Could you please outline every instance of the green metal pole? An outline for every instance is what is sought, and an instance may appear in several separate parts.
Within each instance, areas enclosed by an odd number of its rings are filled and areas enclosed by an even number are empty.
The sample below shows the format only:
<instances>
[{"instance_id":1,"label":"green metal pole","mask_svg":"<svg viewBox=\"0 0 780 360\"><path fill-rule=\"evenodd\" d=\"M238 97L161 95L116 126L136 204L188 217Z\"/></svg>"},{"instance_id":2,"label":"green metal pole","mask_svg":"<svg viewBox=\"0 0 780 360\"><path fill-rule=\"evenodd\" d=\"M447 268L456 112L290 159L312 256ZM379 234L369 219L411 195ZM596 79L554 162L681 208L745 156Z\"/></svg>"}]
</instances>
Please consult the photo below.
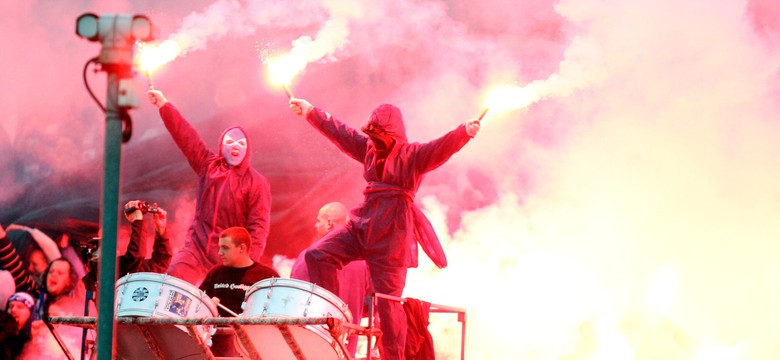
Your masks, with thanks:
<instances>
[{"instance_id":1,"label":"green metal pole","mask_svg":"<svg viewBox=\"0 0 780 360\"><path fill-rule=\"evenodd\" d=\"M106 102L106 122L103 187L102 202L102 228L103 232L100 247L100 257L98 286L97 343L97 360L112 360L116 342L114 334L116 329L114 318L114 296L116 273L117 235L118 223L119 193L122 133L121 111L126 111L118 107L117 102L119 91L119 75L114 71L108 71L108 90Z\"/></svg>"}]
</instances>

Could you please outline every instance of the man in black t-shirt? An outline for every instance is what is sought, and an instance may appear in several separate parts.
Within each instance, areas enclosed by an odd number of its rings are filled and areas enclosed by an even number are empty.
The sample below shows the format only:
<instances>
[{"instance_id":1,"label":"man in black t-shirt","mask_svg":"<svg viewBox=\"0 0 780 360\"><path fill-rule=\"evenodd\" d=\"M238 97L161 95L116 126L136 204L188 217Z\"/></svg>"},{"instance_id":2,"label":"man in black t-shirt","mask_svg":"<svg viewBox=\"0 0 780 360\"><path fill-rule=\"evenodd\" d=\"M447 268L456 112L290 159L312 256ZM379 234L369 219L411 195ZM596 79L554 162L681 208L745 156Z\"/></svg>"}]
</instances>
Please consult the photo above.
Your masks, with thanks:
<instances>
[{"instance_id":1,"label":"man in black t-shirt","mask_svg":"<svg viewBox=\"0 0 780 360\"><path fill-rule=\"evenodd\" d=\"M210 269L200 287L216 303L223 305L237 314L241 312L241 304L244 299L246 291L257 282L272 277L280 277L277 271L253 261L250 257L251 237L248 231L242 227L232 227L222 231L219 238L219 248L218 255L223 265L217 265ZM219 312L221 316L234 316L220 307Z\"/></svg>"},{"instance_id":2,"label":"man in black t-shirt","mask_svg":"<svg viewBox=\"0 0 780 360\"><path fill-rule=\"evenodd\" d=\"M218 255L223 265L217 265L210 269L200 287L216 304L220 304L237 314L241 313L241 305L245 297L246 291L257 282L272 277L279 277L278 273L273 269L255 262L250 257L251 237L248 231L242 227L232 227L221 231L219 239L219 248ZM215 356L226 357L235 357L240 356L235 347L234 334L227 335L215 334L212 338L212 351ZM229 317L234 316L220 307L219 312L220 316Z\"/></svg>"}]
</instances>

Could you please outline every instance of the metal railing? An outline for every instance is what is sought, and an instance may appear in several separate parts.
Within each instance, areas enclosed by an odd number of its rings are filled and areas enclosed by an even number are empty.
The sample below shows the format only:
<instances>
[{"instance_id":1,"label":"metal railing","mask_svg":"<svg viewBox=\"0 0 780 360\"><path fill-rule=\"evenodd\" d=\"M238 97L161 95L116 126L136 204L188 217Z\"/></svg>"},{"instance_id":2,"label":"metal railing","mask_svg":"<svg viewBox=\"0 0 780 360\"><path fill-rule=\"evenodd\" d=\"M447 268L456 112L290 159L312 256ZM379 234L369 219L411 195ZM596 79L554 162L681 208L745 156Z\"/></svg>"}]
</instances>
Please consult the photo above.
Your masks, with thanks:
<instances>
[{"instance_id":1,"label":"metal railing","mask_svg":"<svg viewBox=\"0 0 780 360\"><path fill-rule=\"evenodd\" d=\"M465 360L465 347L466 325L466 309L432 303L431 303L420 300L430 305L429 313L454 313L458 315L458 321L461 322L461 360ZM375 329L374 322L375 324L374 315L378 299L382 299L404 303L411 298L398 297L380 293L374 293L366 297L365 301L368 306L368 329L371 330ZM367 360L371 360L371 352L368 350ZM371 344L370 338L368 344Z\"/></svg>"}]
</instances>

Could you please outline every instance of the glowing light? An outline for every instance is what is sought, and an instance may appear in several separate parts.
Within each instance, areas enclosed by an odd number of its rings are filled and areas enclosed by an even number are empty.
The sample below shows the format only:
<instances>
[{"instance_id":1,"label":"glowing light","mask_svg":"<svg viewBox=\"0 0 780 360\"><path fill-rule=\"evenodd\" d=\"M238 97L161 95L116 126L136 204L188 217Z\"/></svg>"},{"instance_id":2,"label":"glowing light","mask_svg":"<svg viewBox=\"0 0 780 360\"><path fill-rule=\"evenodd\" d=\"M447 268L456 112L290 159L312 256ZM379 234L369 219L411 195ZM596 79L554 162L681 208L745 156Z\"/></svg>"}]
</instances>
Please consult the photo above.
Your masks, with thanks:
<instances>
[{"instance_id":1,"label":"glowing light","mask_svg":"<svg viewBox=\"0 0 780 360\"><path fill-rule=\"evenodd\" d=\"M303 71L307 65L306 61L298 57L288 55L275 58L268 61L268 69L272 83L276 85L289 85L292 79Z\"/></svg>"},{"instance_id":2,"label":"glowing light","mask_svg":"<svg viewBox=\"0 0 780 360\"><path fill-rule=\"evenodd\" d=\"M659 270L649 284L646 295L646 302L649 307L661 313L668 311L675 301L677 296L678 288L678 279L676 271L671 268L667 267Z\"/></svg>"},{"instance_id":3,"label":"glowing light","mask_svg":"<svg viewBox=\"0 0 780 360\"><path fill-rule=\"evenodd\" d=\"M522 109L539 100L540 96L536 92L531 86L522 87L518 86L502 86L493 90L486 96L485 105L492 112L501 112L511 110Z\"/></svg>"},{"instance_id":4,"label":"glowing light","mask_svg":"<svg viewBox=\"0 0 780 360\"><path fill-rule=\"evenodd\" d=\"M597 325L598 343L597 351L592 358L597 360L626 359L630 359L634 358L635 352L625 335L620 332L617 325L613 321L609 321L606 323L600 323Z\"/></svg>"},{"instance_id":5,"label":"glowing light","mask_svg":"<svg viewBox=\"0 0 780 360\"><path fill-rule=\"evenodd\" d=\"M171 40L166 40L159 44L154 44L144 43L139 47L137 65L143 71L149 73L153 72L161 66L173 60L182 54L182 48L177 43Z\"/></svg>"},{"instance_id":6,"label":"glowing light","mask_svg":"<svg viewBox=\"0 0 780 360\"><path fill-rule=\"evenodd\" d=\"M740 343L728 346L713 344L707 341L698 352L696 355L695 360L737 360L741 358L744 347L744 343Z\"/></svg>"}]
</instances>

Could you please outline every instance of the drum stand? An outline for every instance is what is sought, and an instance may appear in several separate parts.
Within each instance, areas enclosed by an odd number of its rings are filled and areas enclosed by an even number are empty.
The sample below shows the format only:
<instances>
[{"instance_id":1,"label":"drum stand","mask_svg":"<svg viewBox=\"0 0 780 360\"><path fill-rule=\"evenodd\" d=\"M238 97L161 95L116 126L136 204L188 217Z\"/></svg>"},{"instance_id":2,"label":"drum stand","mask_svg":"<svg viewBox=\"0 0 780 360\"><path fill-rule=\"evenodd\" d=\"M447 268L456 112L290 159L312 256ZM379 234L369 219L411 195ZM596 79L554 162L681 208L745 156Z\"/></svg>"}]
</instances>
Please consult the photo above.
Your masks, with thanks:
<instances>
[{"instance_id":1,"label":"drum stand","mask_svg":"<svg viewBox=\"0 0 780 360\"><path fill-rule=\"evenodd\" d=\"M62 339L57 332L52 322L49 320L53 319L48 317L49 321L44 321L45 324L49 329L54 338L63 351L66 356L68 360L74 360L73 355L68 351L67 347Z\"/></svg>"},{"instance_id":2,"label":"drum stand","mask_svg":"<svg viewBox=\"0 0 780 360\"><path fill-rule=\"evenodd\" d=\"M225 326L231 328L251 359L262 359L244 327L249 326L275 326L284 338L288 347L296 359L303 360L307 358L290 332L290 326L326 325L344 359L351 360L345 346L342 341L338 340L345 332L371 337L377 337L382 334L379 330L355 325L337 318L329 317L283 317L215 318L165 318L143 317L116 317L117 327L136 327L143 335L147 349L155 359L167 359L166 347L181 347L183 344L161 344L155 334L155 328L172 328L176 326L182 326L186 328L192 338L196 341L199 358L215 360L220 358L215 357L205 340L198 333L195 327L203 325ZM97 323L96 317L48 317L49 323L76 326L88 329L94 328ZM67 357L73 359L64 344L60 344ZM312 358L317 358L317 354L308 354Z\"/></svg>"}]
</instances>

